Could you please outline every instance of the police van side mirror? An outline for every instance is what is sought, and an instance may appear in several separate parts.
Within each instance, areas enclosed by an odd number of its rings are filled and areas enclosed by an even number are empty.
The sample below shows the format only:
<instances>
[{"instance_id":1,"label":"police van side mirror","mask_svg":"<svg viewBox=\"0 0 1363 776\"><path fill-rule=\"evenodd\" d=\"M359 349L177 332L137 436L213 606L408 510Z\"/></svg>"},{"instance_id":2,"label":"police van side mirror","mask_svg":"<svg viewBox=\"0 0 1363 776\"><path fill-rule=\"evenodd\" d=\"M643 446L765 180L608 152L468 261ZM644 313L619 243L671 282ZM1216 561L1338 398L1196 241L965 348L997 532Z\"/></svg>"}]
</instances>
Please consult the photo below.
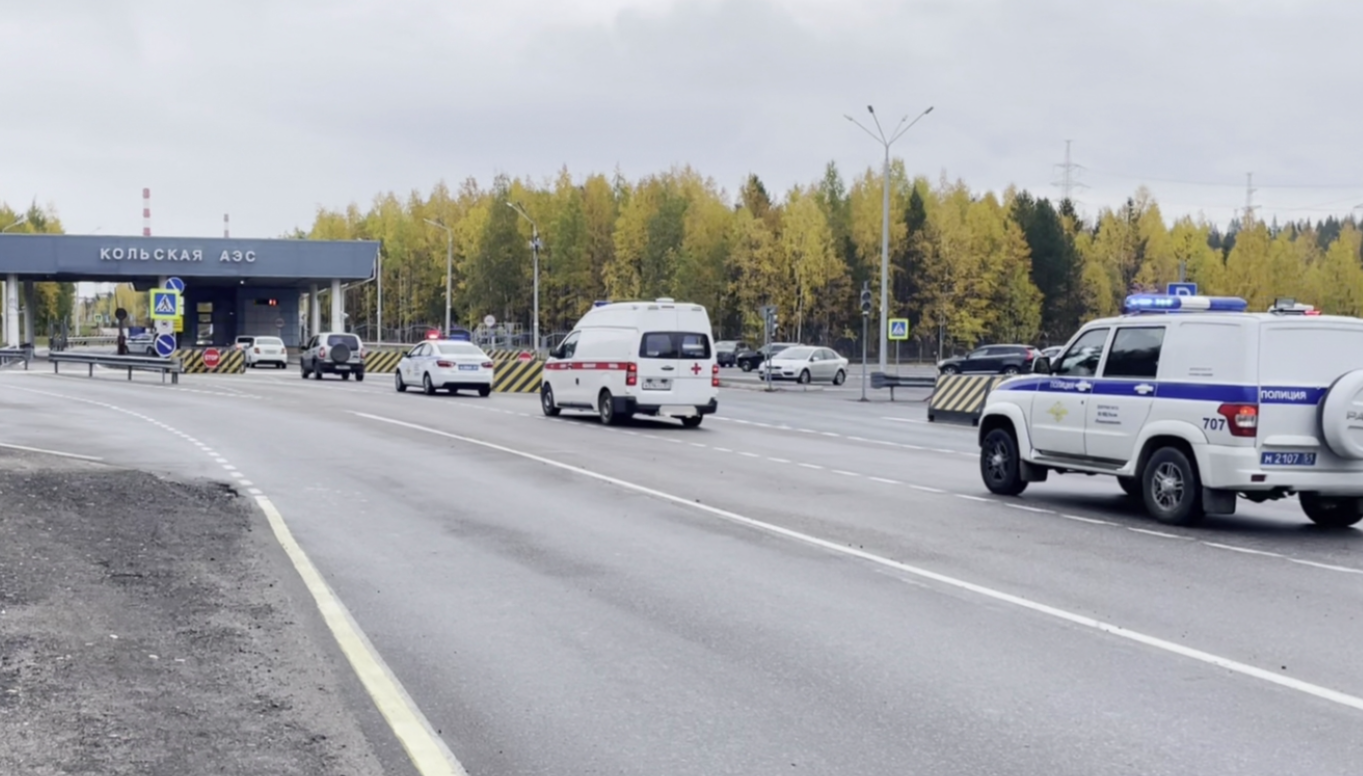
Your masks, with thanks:
<instances>
[{"instance_id":1,"label":"police van side mirror","mask_svg":"<svg viewBox=\"0 0 1363 776\"><path fill-rule=\"evenodd\" d=\"M1033 372L1039 374L1051 374L1052 370L1049 358L1048 357L1039 355L1035 359L1033 365Z\"/></svg>"}]
</instances>

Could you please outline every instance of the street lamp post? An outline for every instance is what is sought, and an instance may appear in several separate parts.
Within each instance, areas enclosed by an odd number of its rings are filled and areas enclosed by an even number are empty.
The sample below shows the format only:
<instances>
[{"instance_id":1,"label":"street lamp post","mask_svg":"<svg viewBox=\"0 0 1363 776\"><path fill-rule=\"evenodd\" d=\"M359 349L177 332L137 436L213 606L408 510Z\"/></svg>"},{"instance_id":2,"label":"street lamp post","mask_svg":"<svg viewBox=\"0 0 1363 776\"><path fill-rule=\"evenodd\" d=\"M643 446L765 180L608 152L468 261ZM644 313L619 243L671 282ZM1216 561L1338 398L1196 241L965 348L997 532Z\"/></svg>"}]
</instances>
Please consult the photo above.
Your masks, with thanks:
<instances>
[{"instance_id":1,"label":"street lamp post","mask_svg":"<svg viewBox=\"0 0 1363 776\"><path fill-rule=\"evenodd\" d=\"M879 351L879 368L882 373L886 371L887 366L888 267L890 187L889 181L890 167L890 146L907 132L917 122L932 111L933 107L929 107L912 120L906 115L887 139L872 106L868 105L868 111L872 116L878 131L874 133L848 114L844 118L855 124L884 147L883 176L882 240L880 290Z\"/></svg>"},{"instance_id":2,"label":"street lamp post","mask_svg":"<svg viewBox=\"0 0 1363 776\"><path fill-rule=\"evenodd\" d=\"M538 234L538 228L536 222L519 205L507 201L507 205L528 221L532 227L532 239L529 245L532 251L533 271L533 304L532 343L537 357L540 351L539 326L539 265L538 256L541 244Z\"/></svg>"},{"instance_id":3,"label":"street lamp post","mask_svg":"<svg viewBox=\"0 0 1363 776\"><path fill-rule=\"evenodd\" d=\"M4 233L20 226L27 222L27 214L21 214L16 220L4 228L0 228L0 233Z\"/></svg>"},{"instance_id":4,"label":"street lamp post","mask_svg":"<svg viewBox=\"0 0 1363 776\"><path fill-rule=\"evenodd\" d=\"M452 288L452 229L430 219L423 219L429 224L445 231L447 236L447 267L446 290L446 305L444 331L444 336L448 338L451 334Z\"/></svg>"}]
</instances>

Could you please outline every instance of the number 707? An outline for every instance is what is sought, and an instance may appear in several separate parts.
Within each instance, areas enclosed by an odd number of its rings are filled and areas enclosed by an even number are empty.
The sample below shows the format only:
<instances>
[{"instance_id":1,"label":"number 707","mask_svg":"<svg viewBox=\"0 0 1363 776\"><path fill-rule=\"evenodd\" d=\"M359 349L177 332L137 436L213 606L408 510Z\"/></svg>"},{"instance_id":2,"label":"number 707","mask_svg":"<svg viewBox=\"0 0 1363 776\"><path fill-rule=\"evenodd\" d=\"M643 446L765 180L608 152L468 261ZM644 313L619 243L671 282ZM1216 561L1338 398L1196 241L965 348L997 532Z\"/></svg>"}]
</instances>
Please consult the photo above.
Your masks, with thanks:
<instances>
[{"instance_id":1,"label":"number 707","mask_svg":"<svg viewBox=\"0 0 1363 776\"><path fill-rule=\"evenodd\" d=\"M1227 420L1223 417L1203 417L1204 429L1213 430L1224 430Z\"/></svg>"}]
</instances>

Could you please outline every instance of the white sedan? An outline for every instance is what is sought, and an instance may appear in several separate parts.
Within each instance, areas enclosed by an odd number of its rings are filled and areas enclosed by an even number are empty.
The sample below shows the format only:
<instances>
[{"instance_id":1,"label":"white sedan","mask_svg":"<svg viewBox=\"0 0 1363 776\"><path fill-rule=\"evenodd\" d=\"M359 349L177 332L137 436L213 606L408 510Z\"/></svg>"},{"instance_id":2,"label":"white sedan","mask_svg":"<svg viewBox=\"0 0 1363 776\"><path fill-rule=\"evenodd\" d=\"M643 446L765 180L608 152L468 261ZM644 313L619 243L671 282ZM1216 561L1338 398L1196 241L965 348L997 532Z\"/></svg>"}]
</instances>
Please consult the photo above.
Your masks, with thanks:
<instances>
[{"instance_id":1,"label":"white sedan","mask_svg":"<svg viewBox=\"0 0 1363 776\"><path fill-rule=\"evenodd\" d=\"M237 344L244 352L246 366L252 368L267 365L280 369L287 368L287 349L281 338L272 336L257 336L250 338L238 337ZM243 342L242 339L249 339L249 342Z\"/></svg>"},{"instance_id":2,"label":"white sedan","mask_svg":"<svg viewBox=\"0 0 1363 776\"><path fill-rule=\"evenodd\" d=\"M481 348L466 341L428 340L417 345L399 361L395 374L395 387L398 392L404 392L409 387L420 386L428 396L441 389L447 389L451 395L462 389L477 390L480 396L487 397L491 394L494 378L494 362Z\"/></svg>"},{"instance_id":3,"label":"white sedan","mask_svg":"<svg viewBox=\"0 0 1363 776\"><path fill-rule=\"evenodd\" d=\"M846 378L849 361L828 348L807 346L796 346L781 350L769 361L772 380L784 379L795 380L803 385L817 380L822 381L831 381L833 385L842 385ZM758 369L758 373L764 380L769 362L763 362Z\"/></svg>"}]
</instances>

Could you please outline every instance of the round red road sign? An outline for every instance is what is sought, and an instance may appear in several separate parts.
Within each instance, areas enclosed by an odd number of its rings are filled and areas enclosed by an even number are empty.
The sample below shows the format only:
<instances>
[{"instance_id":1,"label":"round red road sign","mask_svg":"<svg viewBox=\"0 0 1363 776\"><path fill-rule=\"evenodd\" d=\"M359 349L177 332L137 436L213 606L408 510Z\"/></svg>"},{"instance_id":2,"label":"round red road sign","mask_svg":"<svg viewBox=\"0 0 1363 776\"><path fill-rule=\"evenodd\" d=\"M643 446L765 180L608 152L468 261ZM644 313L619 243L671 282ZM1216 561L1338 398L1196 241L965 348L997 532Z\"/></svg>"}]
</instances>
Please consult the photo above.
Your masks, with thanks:
<instances>
[{"instance_id":1,"label":"round red road sign","mask_svg":"<svg viewBox=\"0 0 1363 776\"><path fill-rule=\"evenodd\" d=\"M209 348L204 351L202 357L205 367L211 369L215 369L218 365L220 361L220 354L218 350L213 348Z\"/></svg>"},{"instance_id":2,"label":"round red road sign","mask_svg":"<svg viewBox=\"0 0 1363 776\"><path fill-rule=\"evenodd\" d=\"M532 353L528 351L521 351L518 356L518 360L522 362L527 362L533 360L534 357Z\"/></svg>"}]
</instances>

